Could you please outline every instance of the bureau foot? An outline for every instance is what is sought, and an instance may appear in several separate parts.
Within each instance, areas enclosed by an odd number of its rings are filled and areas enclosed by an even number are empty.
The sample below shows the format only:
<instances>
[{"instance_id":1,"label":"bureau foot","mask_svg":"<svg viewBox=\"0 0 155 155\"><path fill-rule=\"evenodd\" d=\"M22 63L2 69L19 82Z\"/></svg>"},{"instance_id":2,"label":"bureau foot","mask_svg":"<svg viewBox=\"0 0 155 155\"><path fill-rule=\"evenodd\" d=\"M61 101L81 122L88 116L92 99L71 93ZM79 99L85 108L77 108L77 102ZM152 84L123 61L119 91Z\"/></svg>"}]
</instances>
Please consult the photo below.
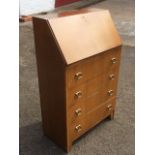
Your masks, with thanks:
<instances>
[{"instance_id":1,"label":"bureau foot","mask_svg":"<svg viewBox=\"0 0 155 155\"><path fill-rule=\"evenodd\" d=\"M115 111L113 111L110 115L109 117L111 121L112 120L114 119L114 115Z\"/></svg>"},{"instance_id":2,"label":"bureau foot","mask_svg":"<svg viewBox=\"0 0 155 155\"><path fill-rule=\"evenodd\" d=\"M68 154L70 152L72 147L72 143L69 143L67 146L66 150Z\"/></svg>"}]
</instances>

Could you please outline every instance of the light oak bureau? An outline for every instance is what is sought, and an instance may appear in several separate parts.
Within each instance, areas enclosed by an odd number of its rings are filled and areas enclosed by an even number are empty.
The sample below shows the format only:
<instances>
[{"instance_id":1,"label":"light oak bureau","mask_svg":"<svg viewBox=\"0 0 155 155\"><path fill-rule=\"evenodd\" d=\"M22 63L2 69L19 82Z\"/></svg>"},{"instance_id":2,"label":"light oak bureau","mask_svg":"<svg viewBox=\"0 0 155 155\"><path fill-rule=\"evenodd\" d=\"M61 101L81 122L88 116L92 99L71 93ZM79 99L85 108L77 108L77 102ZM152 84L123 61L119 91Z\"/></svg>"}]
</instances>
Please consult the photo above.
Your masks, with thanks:
<instances>
[{"instance_id":1,"label":"light oak bureau","mask_svg":"<svg viewBox=\"0 0 155 155\"><path fill-rule=\"evenodd\" d=\"M37 64L39 81L40 99L41 103L42 121L44 134L51 138L54 142L63 148L68 152L70 151L74 141L89 130L107 117L113 118L115 110L117 90L121 51L121 45L122 43L119 35L116 30L109 12L108 10L98 10L96 11L84 12L52 18L42 18L34 17L33 21L35 41Z\"/></svg>"}]
</instances>

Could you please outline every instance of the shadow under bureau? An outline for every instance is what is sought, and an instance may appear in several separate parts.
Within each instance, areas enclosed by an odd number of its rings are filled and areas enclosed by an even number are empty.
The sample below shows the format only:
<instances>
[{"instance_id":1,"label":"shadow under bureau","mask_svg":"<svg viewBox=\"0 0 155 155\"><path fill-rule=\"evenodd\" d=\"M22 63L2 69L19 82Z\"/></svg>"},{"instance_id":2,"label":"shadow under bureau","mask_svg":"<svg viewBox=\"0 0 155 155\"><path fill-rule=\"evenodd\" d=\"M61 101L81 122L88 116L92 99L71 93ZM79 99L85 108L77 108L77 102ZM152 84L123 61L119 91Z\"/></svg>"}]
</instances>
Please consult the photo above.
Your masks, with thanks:
<instances>
[{"instance_id":1,"label":"shadow under bureau","mask_svg":"<svg viewBox=\"0 0 155 155\"><path fill-rule=\"evenodd\" d=\"M83 134L107 117L113 118L114 116L116 100L117 87L119 71L121 50L121 40L116 30L111 17L109 11L105 10L98 10L96 11L90 11L67 16L55 17L46 19L42 18L34 17L33 20L34 31L36 50L37 65L38 71L40 96L41 104L42 120L44 133L60 146L68 152L70 151L73 142Z\"/></svg>"}]
</instances>

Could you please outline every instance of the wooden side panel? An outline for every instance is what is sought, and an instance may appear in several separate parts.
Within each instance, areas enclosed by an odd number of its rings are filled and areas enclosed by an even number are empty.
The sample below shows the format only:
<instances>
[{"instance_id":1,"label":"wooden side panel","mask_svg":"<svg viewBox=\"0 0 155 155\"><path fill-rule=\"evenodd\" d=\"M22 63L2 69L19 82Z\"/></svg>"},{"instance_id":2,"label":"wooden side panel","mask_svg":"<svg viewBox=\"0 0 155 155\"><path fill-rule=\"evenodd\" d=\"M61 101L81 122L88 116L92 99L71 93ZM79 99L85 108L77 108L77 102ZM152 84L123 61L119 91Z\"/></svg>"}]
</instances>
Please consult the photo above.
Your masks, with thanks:
<instances>
[{"instance_id":1,"label":"wooden side panel","mask_svg":"<svg viewBox=\"0 0 155 155\"><path fill-rule=\"evenodd\" d=\"M66 149L67 145L67 133L66 120L65 89L65 64L57 46L54 38L46 20L44 20L37 18L33 18L34 33L35 39L36 51L37 65L38 69L39 83L40 95L41 103L42 119L43 127L45 135L46 135L52 138L57 144Z\"/></svg>"}]
</instances>

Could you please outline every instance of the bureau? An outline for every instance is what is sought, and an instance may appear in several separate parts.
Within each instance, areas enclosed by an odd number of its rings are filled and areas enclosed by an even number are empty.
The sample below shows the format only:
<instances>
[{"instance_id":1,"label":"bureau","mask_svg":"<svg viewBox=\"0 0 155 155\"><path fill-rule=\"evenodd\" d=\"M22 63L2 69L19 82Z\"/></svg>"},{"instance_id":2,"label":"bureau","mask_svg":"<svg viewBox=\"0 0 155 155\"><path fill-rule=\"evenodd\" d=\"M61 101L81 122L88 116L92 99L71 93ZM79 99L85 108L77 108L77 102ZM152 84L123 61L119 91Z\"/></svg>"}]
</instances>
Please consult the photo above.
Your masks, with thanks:
<instances>
[{"instance_id":1,"label":"bureau","mask_svg":"<svg viewBox=\"0 0 155 155\"><path fill-rule=\"evenodd\" d=\"M52 18L42 18L34 17L33 22L35 42L37 63L39 83L40 97L42 120L44 134L52 139L57 144L68 152L70 151L73 143L78 138L107 117L113 118L115 110L119 70L121 53L121 40L116 30L109 12L108 10L98 10L96 11L91 11L64 16L59 16Z\"/></svg>"}]
</instances>

